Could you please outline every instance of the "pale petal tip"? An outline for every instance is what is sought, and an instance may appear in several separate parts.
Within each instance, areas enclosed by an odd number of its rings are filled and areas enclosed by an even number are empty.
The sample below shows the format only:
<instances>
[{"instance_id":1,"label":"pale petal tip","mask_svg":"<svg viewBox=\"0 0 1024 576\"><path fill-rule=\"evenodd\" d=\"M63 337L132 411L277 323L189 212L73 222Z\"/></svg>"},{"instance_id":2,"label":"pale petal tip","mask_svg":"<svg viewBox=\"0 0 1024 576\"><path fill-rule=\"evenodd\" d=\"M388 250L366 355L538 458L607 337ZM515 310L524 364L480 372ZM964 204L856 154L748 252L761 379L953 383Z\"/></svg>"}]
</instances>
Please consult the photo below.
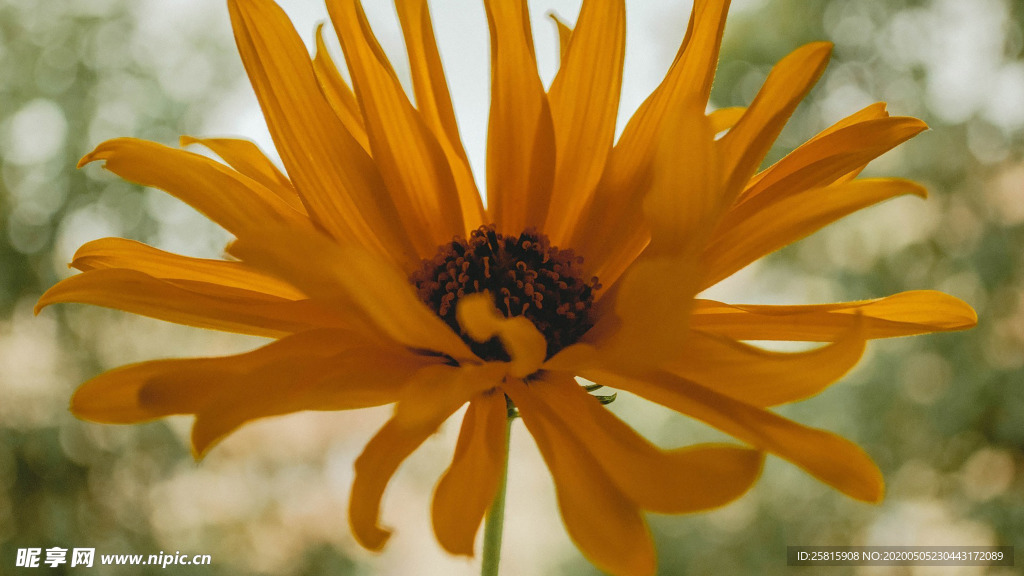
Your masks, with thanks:
<instances>
[{"instance_id":1,"label":"pale petal tip","mask_svg":"<svg viewBox=\"0 0 1024 576\"><path fill-rule=\"evenodd\" d=\"M35 316L39 315L43 309L56 302L49 296L52 290L52 289L46 291L43 295L41 295L34 307L33 312Z\"/></svg>"},{"instance_id":2,"label":"pale petal tip","mask_svg":"<svg viewBox=\"0 0 1024 576\"><path fill-rule=\"evenodd\" d=\"M929 194L927 188L921 184L916 182L908 181L908 185L912 188L909 193L919 197L923 199L927 199Z\"/></svg>"},{"instance_id":3,"label":"pale petal tip","mask_svg":"<svg viewBox=\"0 0 1024 576\"><path fill-rule=\"evenodd\" d=\"M76 166L79 169L90 163L100 160L106 160L114 154L117 144L123 144L128 141L132 141L135 139L127 138L115 138L103 142L96 146L96 148L82 157L79 161Z\"/></svg>"},{"instance_id":4,"label":"pale petal tip","mask_svg":"<svg viewBox=\"0 0 1024 576\"><path fill-rule=\"evenodd\" d=\"M82 419L88 419L88 417L85 410L83 410L82 403L80 396L81 387L79 387L72 395L69 401L68 407L69 411L76 417Z\"/></svg>"},{"instance_id":5,"label":"pale petal tip","mask_svg":"<svg viewBox=\"0 0 1024 576\"><path fill-rule=\"evenodd\" d=\"M885 496L885 485L884 481L880 481L876 494L875 498L872 500L867 501L873 504L880 504L884 500Z\"/></svg>"},{"instance_id":6,"label":"pale petal tip","mask_svg":"<svg viewBox=\"0 0 1024 576\"><path fill-rule=\"evenodd\" d=\"M547 10L546 14L547 18L553 21L556 25L560 27L564 26L567 27L569 26L566 20L554 10Z\"/></svg>"},{"instance_id":7,"label":"pale petal tip","mask_svg":"<svg viewBox=\"0 0 1024 576\"><path fill-rule=\"evenodd\" d=\"M885 180L895 186L903 190L898 194L894 194L893 197L900 195L911 195L926 199L928 198L928 192L924 185L911 180L900 178L890 178ZM853 182L859 182L862 180L856 180Z\"/></svg>"},{"instance_id":8,"label":"pale petal tip","mask_svg":"<svg viewBox=\"0 0 1024 576\"><path fill-rule=\"evenodd\" d=\"M80 388L73 394L68 406L69 412L77 419L91 422L107 424L119 424L124 423L103 416L104 410L104 406L100 406L93 402L91 406L88 401L81 399Z\"/></svg>"},{"instance_id":9,"label":"pale petal tip","mask_svg":"<svg viewBox=\"0 0 1024 576\"><path fill-rule=\"evenodd\" d=\"M919 129L919 133L930 129L929 125L922 119L910 116L904 117L908 121L916 125Z\"/></svg>"},{"instance_id":10,"label":"pale petal tip","mask_svg":"<svg viewBox=\"0 0 1024 576\"><path fill-rule=\"evenodd\" d=\"M97 150L92 150L94 151L88 153L81 158L76 165L76 169L81 169L86 165L102 158L97 152Z\"/></svg>"},{"instance_id":11,"label":"pale petal tip","mask_svg":"<svg viewBox=\"0 0 1024 576\"><path fill-rule=\"evenodd\" d=\"M964 325L964 329L973 328L978 324L978 319L977 312L971 307L965 303L970 315L968 320L966 324Z\"/></svg>"},{"instance_id":12,"label":"pale petal tip","mask_svg":"<svg viewBox=\"0 0 1024 576\"><path fill-rule=\"evenodd\" d=\"M863 492L851 493L849 495L858 500L871 504L881 504L885 496L885 484L880 472L875 482L869 485L863 487Z\"/></svg>"},{"instance_id":13,"label":"pale petal tip","mask_svg":"<svg viewBox=\"0 0 1024 576\"><path fill-rule=\"evenodd\" d=\"M805 47L809 50L816 51L814 52L822 51L826 52L830 55L834 48L834 44L829 41L818 41L809 43Z\"/></svg>"},{"instance_id":14,"label":"pale petal tip","mask_svg":"<svg viewBox=\"0 0 1024 576\"><path fill-rule=\"evenodd\" d=\"M818 69L817 74L821 74L831 58L833 52L834 46L833 42L823 41L819 41L806 44L793 51L789 56L793 56L800 52L802 57L809 59L807 66Z\"/></svg>"},{"instance_id":15,"label":"pale petal tip","mask_svg":"<svg viewBox=\"0 0 1024 576\"><path fill-rule=\"evenodd\" d=\"M845 486L833 485L852 498L869 504L878 504L883 501L885 494L885 482L881 471L872 459L858 447L864 459L859 463L858 470L852 471L855 481Z\"/></svg>"},{"instance_id":16,"label":"pale petal tip","mask_svg":"<svg viewBox=\"0 0 1024 576\"><path fill-rule=\"evenodd\" d=\"M107 395L102 394L102 390L97 390L87 382L78 387L72 395L68 405L69 412L77 418L85 421L108 424L140 423L145 419L126 419L117 415L124 406L114 406L118 401Z\"/></svg>"},{"instance_id":17,"label":"pale petal tip","mask_svg":"<svg viewBox=\"0 0 1024 576\"><path fill-rule=\"evenodd\" d=\"M956 311L963 316L962 320L957 324L953 325L950 330L965 330L975 327L978 323L979 319L976 310L966 302L956 297L947 295Z\"/></svg>"}]
</instances>

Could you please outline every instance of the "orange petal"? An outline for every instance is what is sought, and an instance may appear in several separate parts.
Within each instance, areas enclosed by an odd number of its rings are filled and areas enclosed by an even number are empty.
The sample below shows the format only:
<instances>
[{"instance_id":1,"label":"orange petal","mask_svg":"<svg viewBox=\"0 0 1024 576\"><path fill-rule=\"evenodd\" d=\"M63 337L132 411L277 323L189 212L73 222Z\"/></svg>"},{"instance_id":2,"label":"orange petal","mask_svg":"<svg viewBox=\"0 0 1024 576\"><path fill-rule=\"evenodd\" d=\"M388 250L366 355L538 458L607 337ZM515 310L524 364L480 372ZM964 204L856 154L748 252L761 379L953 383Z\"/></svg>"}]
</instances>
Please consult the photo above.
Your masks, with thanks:
<instances>
[{"instance_id":1,"label":"orange petal","mask_svg":"<svg viewBox=\"0 0 1024 576\"><path fill-rule=\"evenodd\" d=\"M977 324L977 315L971 307L961 300L943 293L934 291L907 291L879 299L820 305L797 305L793 306L728 304L698 299L691 321L693 329L711 332L733 339L746 340L834 341L847 331L861 318L865 337L870 339L969 329Z\"/></svg>"},{"instance_id":2,"label":"orange petal","mask_svg":"<svg viewBox=\"0 0 1024 576\"><path fill-rule=\"evenodd\" d=\"M712 128L713 132L717 134L727 130L733 127L743 115L746 111L746 107L731 107L716 110L707 115Z\"/></svg>"},{"instance_id":3,"label":"orange petal","mask_svg":"<svg viewBox=\"0 0 1024 576\"><path fill-rule=\"evenodd\" d=\"M445 413L442 417L418 427L406 427L391 420L371 439L355 462L355 475L349 503L349 521L355 538L364 547L371 550L381 550L392 532L378 524L381 502L386 486L402 462L430 437L451 413Z\"/></svg>"},{"instance_id":4,"label":"orange petal","mask_svg":"<svg viewBox=\"0 0 1024 576\"><path fill-rule=\"evenodd\" d=\"M830 185L852 172L861 170L870 161L926 129L927 125L916 118L898 117L888 117L856 123L819 136L799 147L774 165L758 175L757 181L747 186L737 202L744 203L756 199L760 206L806 189Z\"/></svg>"},{"instance_id":5,"label":"orange petal","mask_svg":"<svg viewBox=\"0 0 1024 576\"><path fill-rule=\"evenodd\" d=\"M475 358L464 342L435 314L420 301L406 276L390 262L355 246L340 245L320 232L306 228L265 226L262 235L239 240L228 247L229 252L255 267L285 278L318 302L343 314L364 318L384 334L413 349L439 352L458 360Z\"/></svg>"},{"instance_id":6,"label":"orange petal","mask_svg":"<svg viewBox=\"0 0 1024 576\"><path fill-rule=\"evenodd\" d=\"M869 105L862 109L842 119L819 133L798 148L798 149L818 140L841 129L860 123L875 120L889 118L886 103L880 102ZM757 185L760 179L766 175L767 169L750 178L746 187L749 189ZM858 169L843 176L839 181L853 179L859 173ZM746 189L738 200L742 200L746 195Z\"/></svg>"},{"instance_id":7,"label":"orange petal","mask_svg":"<svg viewBox=\"0 0 1024 576\"><path fill-rule=\"evenodd\" d=\"M499 338L511 358L509 372L514 378L523 378L539 369L545 358L547 346L546 340L529 319L522 316L506 318L497 311L488 292L466 295L458 301L456 312L456 317L460 326L473 340L483 343L495 337Z\"/></svg>"},{"instance_id":8,"label":"orange petal","mask_svg":"<svg viewBox=\"0 0 1024 576\"><path fill-rule=\"evenodd\" d=\"M764 407L800 400L815 395L840 378L856 365L863 353L865 346L863 328L856 325L830 345L804 352L792 353L773 352L740 343L725 337L692 331L679 357L665 368L670 372L699 383L748 404Z\"/></svg>"},{"instance_id":9,"label":"orange petal","mask_svg":"<svg viewBox=\"0 0 1024 576\"><path fill-rule=\"evenodd\" d=\"M686 35L671 67L660 85L643 103L628 123L616 148L616 162L624 162L635 170L642 165L662 121L670 111L680 104L688 101L707 102L717 63L730 0L696 0L693 6Z\"/></svg>"},{"instance_id":10,"label":"orange petal","mask_svg":"<svg viewBox=\"0 0 1024 576\"><path fill-rule=\"evenodd\" d=\"M876 102L865 107L858 111L837 122L814 137L812 141L816 139L827 135L846 127L863 122L890 117L885 102Z\"/></svg>"},{"instance_id":11,"label":"orange petal","mask_svg":"<svg viewBox=\"0 0 1024 576\"><path fill-rule=\"evenodd\" d=\"M725 445L701 445L665 451L653 445L616 417L567 375L548 374L541 380L530 384L530 393L517 396L517 407L525 414L546 420L548 425L584 444L618 488L645 510L675 514L693 512L721 506L739 497L747 491L759 477L764 457L758 450Z\"/></svg>"},{"instance_id":12,"label":"orange petal","mask_svg":"<svg viewBox=\"0 0 1024 576\"><path fill-rule=\"evenodd\" d=\"M871 502L879 502L883 497L884 483L881 473L868 455L856 445L834 434L802 425L677 376L663 372L651 372L626 376L603 371L583 375L589 379L634 393L647 399L703 421L757 448L774 453L792 462L820 480L856 499Z\"/></svg>"},{"instance_id":13,"label":"orange petal","mask_svg":"<svg viewBox=\"0 0 1024 576\"><path fill-rule=\"evenodd\" d=\"M362 113L357 100L351 88L341 75L327 48L322 36L323 22L316 27L316 53L313 63L314 72L324 96L344 126L366 152L370 154L370 146L363 119Z\"/></svg>"},{"instance_id":14,"label":"orange petal","mask_svg":"<svg viewBox=\"0 0 1024 576\"><path fill-rule=\"evenodd\" d=\"M582 369L593 367L600 365L600 352L594 345L583 342L578 342L559 351L545 362L542 367L543 370L577 373Z\"/></svg>"},{"instance_id":15,"label":"orange petal","mask_svg":"<svg viewBox=\"0 0 1024 576\"><path fill-rule=\"evenodd\" d=\"M792 52L774 67L753 102L739 121L719 142L722 149L721 158L728 159L726 187L727 193L733 197L738 195L760 164L796 107L813 86L824 70L832 49L832 44L819 42L806 45Z\"/></svg>"},{"instance_id":16,"label":"orange petal","mask_svg":"<svg viewBox=\"0 0 1024 576\"><path fill-rule=\"evenodd\" d=\"M556 27L559 41L559 50L560 62L565 62L566 56L573 32L573 28L559 16L553 12L549 12L548 17L552 20Z\"/></svg>"},{"instance_id":17,"label":"orange petal","mask_svg":"<svg viewBox=\"0 0 1024 576\"><path fill-rule=\"evenodd\" d=\"M458 193L446 158L437 140L410 102L372 32L358 0L328 0L328 9L342 46L362 112L374 159L388 190L397 204L402 224L416 244L422 258L431 258L439 245L465 232L461 215Z\"/></svg>"},{"instance_id":18,"label":"orange petal","mask_svg":"<svg viewBox=\"0 0 1024 576\"><path fill-rule=\"evenodd\" d=\"M77 250L69 266L82 271L105 269L126 269L138 271L160 279L194 281L241 289L290 300L300 300L308 298L301 291L284 281L256 270L242 262L195 258L166 252L136 241L119 238L103 238L86 243Z\"/></svg>"},{"instance_id":19,"label":"orange petal","mask_svg":"<svg viewBox=\"0 0 1024 576\"><path fill-rule=\"evenodd\" d=\"M437 134L443 134L461 150L460 137L448 86L436 44L429 8L426 0L396 0L395 4L409 56L417 107L424 119Z\"/></svg>"},{"instance_id":20,"label":"orange petal","mask_svg":"<svg viewBox=\"0 0 1024 576\"><path fill-rule=\"evenodd\" d=\"M326 326L345 326L353 324L348 319L307 300L294 301L253 291L206 282L161 279L130 269L98 269L70 277L57 283L41 296L36 305L36 313L46 306L57 303L75 302L112 308L184 325L260 336L275 337Z\"/></svg>"},{"instance_id":21,"label":"orange petal","mask_svg":"<svg viewBox=\"0 0 1024 576\"><path fill-rule=\"evenodd\" d=\"M339 352L319 362L306 360L299 354L285 361L259 367L250 372L226 381L219 378L208 382L218 382L217 390L211 399L196 415L191 437L194 453L201 458L218 442L244 424L255 419L306 410L330 411L358 409L395 403L407 381L419 370L438 361L434 358L414 355L399 347L371 345L365 335L353 332L356 342L341 342L337 338L331 343ZM148 387L142 393L143 398L153 398L155 391ZM180 396L182 392L175 389L169 396Z\"/></svg>"},{"instance_id":22,"label":"orange petal","mask_svg":"<svg viewBox=\"0 0 1024 576\"><path fill-rule=\"evenodd\" d=\"M620 490L585 445L572 435L559 428L540 411L520 410L523 421L536 443L553 477L560 510L569 535L584 555L600 569L609 573L633 576L652 575L656 572L656 556L649 529L637 505ZM518 406L531 403L528 397L534 390L520 383L511 383L504 389Z\"/></svg>"},{"instance_id":23,"label":"orange petal","mask_svg":"<svg viewBox=\"0 0 1024 576\"><path fill-rule=\"evenodd\" d=\"M646 230L637 224L642 210L642 202L648 186L650 168L654 159L654 151L660 142L657 136L670 112L689 102L699 102L702 111L707 100L718 56L729 0L698 0L694 4L688 31L675 61L662 83L645 101L627 124L609 158L590 205L583 214L570 245L586 258L588 269L606 282L619 273L642 251L647 239Z\"/></svg>"},{"instance_id":24,"label":"orange petal","mask_svg":"<svg viewBox=\"0 0 1024 576\"><path fill-rule=\"evenodd\" d=\"M393 421L397 424L409 427L417 427L434 420L441 414L450 414L479 394L500 385L507 372L507 367L502 363L488 363L480 365L469 364L458 366L439 365L422 370L408 383L396 405Z\"/></svg>"},{"instance_id":25,"label":"orange petal","mask_svg":"<svg viewBox=\"0 0 1024 576\"><path fill-rule=\"evenodd\" d=\"M734 207L721 222L718 229L706 247L704 254L705 271L700 281L701 288L709 287L760 258L798 240L851 213L888 199L907 194L926 196L926 192L920 185L907 180L887 178L856 180L821 188L805 190L787 195L776 202L761 203L759 198Z\"/></svg>"},{"instance_id":26,"label":"orange petal","mask_svg":"<svg viewBox=\"0 0 1024 576\"><path fill-rule=\"evenodd\" d=\"M129 181L161 189L187 203L236 236L258 233L265 223L272 220L299 222L306 220L305 216L291 208L286 202L259 183L204 156L146 141L128 138L120 138L104 142L80 160L79 166L99 160L105 161L104 168Z\"/></svg>"},{"instance_id":27,"label":"orange petal","mask_svg":"<svg viewBox=\"0 0 1024 576\"><path fill-rule=\"evenodd\" d=\"M665 118L663 130L658 136L655 162L652 166L651 182L643 202L643 214L650 231L650 242L645 251L645 256L691 257L698 254L703 241L712 230L727 205L721 189L722 181L721 165L724 161L717 154L714 142L714 131L699 101L691 100L681 104Z\"/></svg>"},{"instance_id":28,"label":"orange petal","mask_svg":"<svg viewBox=\"0 0 1024 576\"><path fill-rule=\"evenodd\" d=\"M477 228L484 223L484 212L481 197L469 165L468 158L462 145L446 79L436 44L427 0L397 0L395 4L408 51L417 106L423 119L433 132L446 156L458 191L466 232Z\"/></svg>"},{"instance_id":29,"label":"orange petal","mask_svg":"<svg viewBox=\"0 0 1024 576\"><path fill-rule=\"evenodd\" d=\"M545 228L553 244L562 245L571 238L572 230L599 180L613 144L621 85L625 47L625 8L623 0L603 0L599 2L588 1L584 3L570 44L548 94L553 121L557 152L555 176Z\"/></svg>"},{"instance_id":30,"label":"orange petal","mask_svg":"<svg viewBox=\"0 0 1024 576\"><path fill-rule=\"evenodd\" d=\"M880 102L869 105L857 112L846 117L819 133L798 149L805 147L820 139L844 128L868 121L889 118L886 103ZM747 190L758 185L759 180L769 171L765 170L752 177L747 184L746 189L737 201L742 201L747 195ZM851 180L859 175L863 168L862 166L845 174L835 181L837 183Z\"/></svg>"},{"instance_id":31,"label":"orange petal","mask_svg":"<svg viewBox=\"0 0 1024 576\"><path fill-rule=\"evenodd\" d=\"M435 488L432 506L432 516L434 532L444 549L453 554L473 556L476 535L482 520L497 492L505 467L506 440L508 420L504 393L482 394L471 402L464 418L452 463Z\"/></svg>"},{"instance_id":32,"label":"orange petal","mask_svg":"<svg viewBox=\"0 0 1024 576\"><path fill-rule=\"evenodd\" d=\"M242 174L258 182L285 201L290 207L299 212L305 214L306 210L290 181L263 153L255 144L247 140L228 138L208 138L200 139L182 135L179 141L181 147L193 144L199 144L209 149L219 156L229 165Z\"/></svg>"},{"instance_id":33,"label":"orange petal","mask_svg":"<svg viewBox=\"0 0 1024 576\"><path fill-rule=\"evenodd\" d=\"M516 234L530 226L542 228L546 217L555 168L555 137L548 100L538 74L526 0L485 0L491 36L491 103L487 142L487 207L499 230L509 234Z\"/></svg>"},{"instance_id":34,"label":"orange petal","mask_svg":"<svg viewBox=\"0 0 1024 576\"><path fill-rule=\"evenodd\" d=\"M171 415L196 413L206 406L217 393L219 388L231 388L230 379L237 379L243 375L258 376L263 368L286 363L317 363L317 367L303 370L319 371L324 360L345 350L344 342L351 339L347 331L325 329L305 332L287 337L253 351L233 356L223 357L155 360L124 366L111 370L84 383L74 394L71 409L77 416L95 421L111 423L133 423ZM235 399L245 404L245 397Z\"/></svg>"},{"instance_id":35,"label":"orange petal","mask_svg":"<svg viewBox=\"0 0 1024 576\"><path fill-rule=\"evenodd\" d=\"M614 316L603 315L595 328L600 333L605 330L600 324L610 322L618 324L614 335L606 335L601 345L602 351L622 362L633 362L644 365L656 365L677 355L686 337L692 297L696 294L699 275L697 265L704 239L710 234L724 207L712 130L698 102L690 101L671 114L660 137L657 159L643 207L645 220L650 230L651 240L642 256L629 267L617 289L606 296L614 301Z\"/></svg>"},{"instance_id":36,"label":"orange petal","mask_svg":"<svg viewBox=\"0 0 1024 576\"><path fill-rule=\"evenodd\" d=\"M286 14L271 0L229 0L229 9L239 51L275 143L290 176L314 220L339 241L365 246L381 255L409 265L416 263L416 250L404 228L394 201L389 195L373 161L336 116L320 91L306 47L292 26Z\"/></svg>"},{"instance_id":37,"label":"orange petal","mask_svg":"<svg viewBox=\"0 0 1024 576\"><path fill-rule=\"evenodd\" d=\"M406 380L419 368L438 359L414 355L394 345L378 344L361 333L338 330L317 330L290 336L248 353L228 357L158 360L120 367L89 380L76 391L70 408L76 415L87 420L111 423L134 423L176 414L196 414L192 437L195 456L200 457L214 444L245 423L256 419L306 410L346 410L386 404L395 401Z\"/></svg>"}]
</instances>

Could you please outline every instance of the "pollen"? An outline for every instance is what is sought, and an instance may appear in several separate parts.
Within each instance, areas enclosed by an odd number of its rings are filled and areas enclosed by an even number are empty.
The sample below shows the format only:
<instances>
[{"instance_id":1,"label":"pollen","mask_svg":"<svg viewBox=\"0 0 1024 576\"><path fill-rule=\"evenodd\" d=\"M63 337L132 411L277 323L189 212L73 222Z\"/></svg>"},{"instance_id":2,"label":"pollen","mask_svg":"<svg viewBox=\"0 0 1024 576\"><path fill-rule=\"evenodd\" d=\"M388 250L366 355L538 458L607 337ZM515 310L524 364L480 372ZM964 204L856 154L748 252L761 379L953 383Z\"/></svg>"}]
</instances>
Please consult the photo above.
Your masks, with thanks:
<instances>
[{"instance_id":1,"label":"pollen","mask_svg":"<svg viewBox=\"0 0 1024 576\"><path fill-rule=\"evenodd\" d=\"M456 307L459 299L466 295L485 291L490 293L498 310L507 317L523 316L530 320L546 338L548 358L575 342L593 325L590 314L595 292L601 287L596 276L584 280L583 259L571 250L563 250L551 245L547 236L530 228L515 236L501 234L490 224L471 231L468 239L456 238L440 247L432 259L424 260L421 267L410 276L420 298L469 344L474 353L486 360L508 360L509 356L497 338L484 343L475 342L461 330L456 319Z\"/></svg>"}]
</instances>

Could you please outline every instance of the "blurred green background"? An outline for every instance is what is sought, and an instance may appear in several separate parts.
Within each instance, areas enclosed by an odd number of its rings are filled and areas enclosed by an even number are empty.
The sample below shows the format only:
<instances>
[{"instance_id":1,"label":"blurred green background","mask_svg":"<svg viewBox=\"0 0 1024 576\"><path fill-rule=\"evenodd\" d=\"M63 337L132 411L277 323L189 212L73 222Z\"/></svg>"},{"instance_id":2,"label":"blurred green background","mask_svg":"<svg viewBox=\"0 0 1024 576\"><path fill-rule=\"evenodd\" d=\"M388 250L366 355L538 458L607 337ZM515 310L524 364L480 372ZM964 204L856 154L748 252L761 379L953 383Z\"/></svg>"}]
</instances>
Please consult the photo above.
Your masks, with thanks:
<instances>
[{"instance_id":1,"label":"blurred green background","mask_svg":"<svg viewBox=\"0 0 1024 576\"><path fill-rule=\"evenodd\" d=\"M189 456L186 418L130 427L89 424L74 419L65 408L76 385L105 369L149 358L232 353L258 346L260 340L185 328L86 306L56 306L34 318L31 310L40 293L70 272L65 267L78 245L101 236L123 236L189 255L217 256L229 238L203 218L157 191L131 186L95 168L75 170L75 161L104 139L129 135L174 144L180 134L266 136L235 50L224 3L176 0L0 1L0 573L158 574L474 574L478 566L443 554L429 533L429 492L450 457L457 427L450 424L405 465L385 497L384 520L398 529L383 556L365 552L353 542L345 518L352 460L387 415L387 408L350 414L300 414L248 426L197 464ZM760 483L743 499L711 514L652 518L662 574L780 574L803 570L785 567L786 545L1012 545L1024 553L1024 55L1024 3L1007 0L735 0L711 103L719 107L748 104L775 61L805 42L827 39L837 44L831 66L771 152L774 160L835 121L874 101L888 101L891 114L918 116L933 128L872 164L866 174L904 176L926 184L930 199L902 198L860 213L743 271L716 290L736 302L810 303L876 297L903 290L934 288L962 297L979 311L979 326L968 332L873 342L862 365L822 395L780 411L803 423L837 432L862 444L886 474L888 497L877 507L849 500L786 463L771 457ZM561 528L548 477L527 434L518 425L514 433L503 574L596 574L574 549ZM624 108L630 113L665 71L682 35L689 9L686 0L627 1L630 21ZM486 69L466 70L453 30L484 39L487 28L478 2L435 3L435 18L464 131L480 176ZM17 548L94 547L98 554L211 554L211 567L14 568ZM714 435L697 425L622 395L612 409L667 446ZM550 80L555 31L543 14L553 8L573 22L579 1L531 1L543 71ZM1016 574L1015 568L835 568L828 574ZM386 1L365 2L388 50L398 38ZM286 5L307 41L324 7L296 1Z\"/></svg>"}]
</instances>

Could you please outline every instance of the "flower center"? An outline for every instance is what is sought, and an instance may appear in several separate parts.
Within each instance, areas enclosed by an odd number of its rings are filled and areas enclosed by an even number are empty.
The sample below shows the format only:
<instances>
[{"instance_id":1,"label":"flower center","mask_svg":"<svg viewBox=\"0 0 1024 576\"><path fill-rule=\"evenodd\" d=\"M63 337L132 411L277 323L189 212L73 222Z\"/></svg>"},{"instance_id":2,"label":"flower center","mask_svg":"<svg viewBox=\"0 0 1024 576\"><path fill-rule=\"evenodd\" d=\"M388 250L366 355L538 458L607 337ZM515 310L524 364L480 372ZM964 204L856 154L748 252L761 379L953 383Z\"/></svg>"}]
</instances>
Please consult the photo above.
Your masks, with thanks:
<instances>
[{"instance_id":1,"label":"flower center","mask_svg":"<svg viewBox=\"0 0 1024 576\"><path fill-rule=\"evenodd\" d=\"M482 343L474 341L460 329L456 319L457 300L465 295L486 291L492 295L495 306L506 317L523 316L530 320L547 340L547 358L578 340L593 324L590 319L594 292L601 287L596 276L584 282L582 272L582 257L550 245L548 237L529 228L517 236L505 236L495 231L494 225L485 225L471 232L468 239L458 238L439 247L437 254L411 275L410 280L416 287L421 300L433 309L468 344L475 354L486 360L510 360L498 338Z\"/></svg>"}]
</instances>

